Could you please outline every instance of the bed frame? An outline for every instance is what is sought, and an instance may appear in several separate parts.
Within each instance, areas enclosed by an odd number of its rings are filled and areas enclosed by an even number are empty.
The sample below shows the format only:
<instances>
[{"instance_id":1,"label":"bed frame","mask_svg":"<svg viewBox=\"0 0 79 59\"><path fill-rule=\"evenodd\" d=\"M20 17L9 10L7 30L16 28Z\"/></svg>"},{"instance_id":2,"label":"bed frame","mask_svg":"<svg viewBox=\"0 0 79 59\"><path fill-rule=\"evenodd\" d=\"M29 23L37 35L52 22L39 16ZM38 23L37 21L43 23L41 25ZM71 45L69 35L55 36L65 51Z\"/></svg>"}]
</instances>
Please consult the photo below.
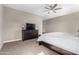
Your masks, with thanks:
<instances>
[{"instance_id":1,"label":"bed frame","mask_svg":"<svg viewBox=\"0 0 79 59\"><path fill-rule=\"evenodd\" d=\"M54 51L60 54L61 55L78 55L74 53L63 49L55 46L42 41L39 41L39 45L42 45L53 51Z\"/></svg>"}]
</instances>

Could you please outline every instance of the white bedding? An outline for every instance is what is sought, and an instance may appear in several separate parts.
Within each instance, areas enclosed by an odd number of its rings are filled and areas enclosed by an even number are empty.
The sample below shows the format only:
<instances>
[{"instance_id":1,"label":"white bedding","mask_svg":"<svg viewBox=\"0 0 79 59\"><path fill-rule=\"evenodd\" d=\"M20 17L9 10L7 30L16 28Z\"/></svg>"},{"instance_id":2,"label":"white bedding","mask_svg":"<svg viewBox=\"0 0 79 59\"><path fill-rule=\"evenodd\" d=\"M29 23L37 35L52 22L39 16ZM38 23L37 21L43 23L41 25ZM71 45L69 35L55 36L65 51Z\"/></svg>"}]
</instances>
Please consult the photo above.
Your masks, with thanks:
<instances>
[{"instance_id":1,"label":"white bedding","mask_svg":"<svg viewBox=\"0 0 79 59\"><path fill-rule=\"evenodd\" d=\"M50 44L52 44L56 46L64 49L68 51L70 51L74 53L79 54L79 37L77 36L75 35L77 34L70 33L56 32L52 32L54 33L50 33L44 34L38 38L38 41L42 41L46 42Z\"/></svg>"}]
</instances>

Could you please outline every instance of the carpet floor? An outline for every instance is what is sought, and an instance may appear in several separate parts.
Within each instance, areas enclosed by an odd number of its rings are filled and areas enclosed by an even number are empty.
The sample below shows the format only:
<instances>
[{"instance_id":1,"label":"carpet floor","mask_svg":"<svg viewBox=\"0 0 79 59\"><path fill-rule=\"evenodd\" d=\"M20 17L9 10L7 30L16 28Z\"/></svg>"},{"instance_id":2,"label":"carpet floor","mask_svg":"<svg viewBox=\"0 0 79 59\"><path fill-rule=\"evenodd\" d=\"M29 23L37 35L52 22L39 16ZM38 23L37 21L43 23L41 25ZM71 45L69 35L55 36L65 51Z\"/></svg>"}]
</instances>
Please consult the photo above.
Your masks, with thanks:
<instances>
[{"instance_id":1,"label":"carpet floor","mask_svg":"<svg viewBox=\"0 0 79 59\"><path fill-rule=\"evenodd\" d=\"M7 43L5 43L0 51L0 55L59 55L59 54L55 52L50 50L47 48L43 46L38 44L37 39L32 39L30 40L22 41L18 41Z\"/></svg>"}]
</instances>

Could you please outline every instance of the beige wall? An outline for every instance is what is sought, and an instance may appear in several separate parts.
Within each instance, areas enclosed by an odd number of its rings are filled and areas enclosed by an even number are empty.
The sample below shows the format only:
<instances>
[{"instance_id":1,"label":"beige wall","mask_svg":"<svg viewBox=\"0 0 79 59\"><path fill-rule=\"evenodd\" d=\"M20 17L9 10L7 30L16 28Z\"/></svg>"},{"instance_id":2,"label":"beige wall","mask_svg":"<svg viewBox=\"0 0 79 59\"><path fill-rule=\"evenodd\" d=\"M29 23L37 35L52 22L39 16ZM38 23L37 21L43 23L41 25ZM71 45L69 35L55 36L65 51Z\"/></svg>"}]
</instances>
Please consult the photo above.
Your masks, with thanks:
<instances>
[{"instance_id":1,"label":"beige wall","mask_svg":"<svg viewBox=\"0 0 79 59\"><path fill-rule=\"evenodd\" d=\"M47 24L46 26L46 21L43 21L43 32L46 32L46 28Z\"/></svg>"},{"instance_id":2,"label":"beige wall","mask_svg":"<svg viewBox=\"0 0 79 59\"><path fill-rule=\"evenodd\" d=\"M0 5L0 49L3 43L2 42L2 32L3 34L2 30L2 26L3 14L3 7L4 6Z\"/></svg>"},{"instance_id":3,"label":"beige wall","mask_svg":"<svg viewBox=\"0 0 79 59\"><path fill-rule=\"evenodd\" d=\"M36 24L36 29L40 30L39 31L39 34L42 34L42 18L38 16L28 13L21 11L9 8L5 7L4 8L4 26L3 24L4 30L4 42L7 41L21 40L22 38L22 25L23 27L25 23L31 23Z\"/></svg>"},{"instance_id":4,"label":"beige wall","mask_svg":"<svg viewBox=\"0 0 79 59\"><path fill-rule=\"evenodd\" d=\"M62 16L60 17L55 18L48 20L44 21L45 24L44 25L46 32L77 32L79 29L79 12L78 12L71 14Z\"/></svg>"}]
</instances>

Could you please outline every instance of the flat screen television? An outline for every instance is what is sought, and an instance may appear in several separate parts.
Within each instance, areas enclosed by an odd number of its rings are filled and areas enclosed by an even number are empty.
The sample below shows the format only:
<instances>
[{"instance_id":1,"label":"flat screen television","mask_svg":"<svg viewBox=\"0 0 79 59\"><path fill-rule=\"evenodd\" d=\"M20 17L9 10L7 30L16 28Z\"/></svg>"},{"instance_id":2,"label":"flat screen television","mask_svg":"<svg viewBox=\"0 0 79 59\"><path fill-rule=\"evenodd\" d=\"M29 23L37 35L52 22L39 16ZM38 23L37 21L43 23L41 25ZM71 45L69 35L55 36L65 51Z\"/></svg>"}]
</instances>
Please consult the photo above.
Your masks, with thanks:
<instances>
[{"instance_id":1,"label":"flat screen television","mask_svg":"<svg viewBox=\"0 0 79 59\"><path fill-rule=\"evenodd\" d=\"M33 24L27 23L26 26L26 30L35 30L35 24Z\"/></svg>"}]
</instances>

